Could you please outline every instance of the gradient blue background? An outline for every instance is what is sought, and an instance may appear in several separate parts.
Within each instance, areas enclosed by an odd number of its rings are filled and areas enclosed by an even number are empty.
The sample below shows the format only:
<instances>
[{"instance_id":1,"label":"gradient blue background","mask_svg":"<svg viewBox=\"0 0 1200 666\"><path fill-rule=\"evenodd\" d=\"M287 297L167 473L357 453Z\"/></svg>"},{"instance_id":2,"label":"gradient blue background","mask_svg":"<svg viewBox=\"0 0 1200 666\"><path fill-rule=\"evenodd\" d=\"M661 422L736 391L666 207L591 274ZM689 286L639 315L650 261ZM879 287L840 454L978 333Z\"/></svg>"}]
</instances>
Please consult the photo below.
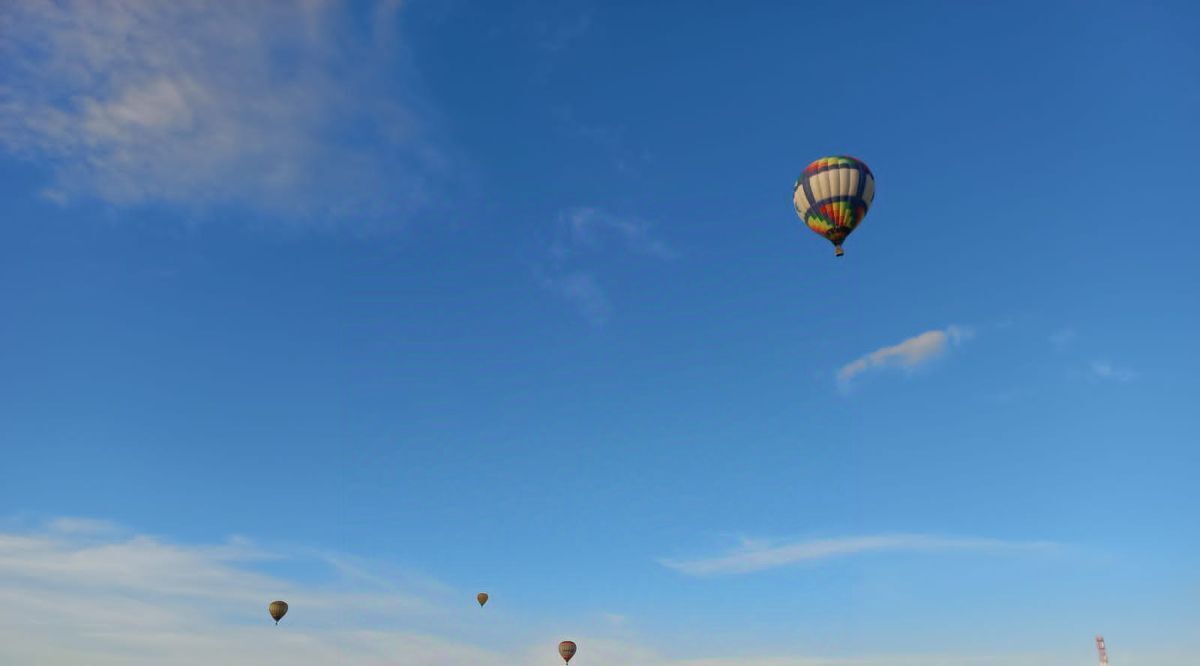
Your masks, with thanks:
<instances>
[{"instance_id":1,"label":"gradient blue background","mask_svg":"<svg viewBox=\"0 0 1200 666\"><path fill-rule=\"evenodd\" d=\"M697 653L761 640L807 652L1036 650L1108 630L1128 646L1181 645L1200 620L1197 417L1200 372L1195 157L1200 145L1200 13L1192 3L610 3L587 5L414 2L404 9L404 34L440 132L455 153L456 182L430 209L387 231L294 229L234 204L198 216L167 203L120 207L86 197L61 206L38 196L51 167L7 152L0 161L0 508L9 513L103 517L189 544L236 534L369 556L427 573L472 594L481 587L526 614L550 617L586 606L630 615L653 643L684 638ZM722 554L741 536L783 539L909 533L1062 543L1054 556L884 552L724 578L689 578L656 561ZM540 282L562 212L582 205L642 221L676 256L665 261L607 245L581 259L612 305L606 322L591 322ZM814 157L843 153L862 157L878 176L878 198L841 261L796 219L789 200L795 176ZM836 391L836 369L870 351L949 324L971 327L976 335L921 371L865 373L847 395ZM1127 382L1095 375L1096 360L1132 373Z\"/></svg>"}]
</instances>

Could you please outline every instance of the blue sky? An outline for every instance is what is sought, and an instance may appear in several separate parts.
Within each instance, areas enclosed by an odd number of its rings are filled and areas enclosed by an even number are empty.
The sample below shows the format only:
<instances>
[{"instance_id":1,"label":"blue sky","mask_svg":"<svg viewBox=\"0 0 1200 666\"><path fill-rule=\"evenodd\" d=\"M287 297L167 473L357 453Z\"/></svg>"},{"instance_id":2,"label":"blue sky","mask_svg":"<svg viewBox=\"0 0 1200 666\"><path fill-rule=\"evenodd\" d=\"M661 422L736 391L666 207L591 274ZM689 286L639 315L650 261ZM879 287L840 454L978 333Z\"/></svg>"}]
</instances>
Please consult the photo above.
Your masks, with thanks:
<instances>
[{"instance_id":1,"label":"blue sky","mask_svg":"<svg viewBox=\"0 0 1200 666\"><path fill-rule=\"evenodd\" d=\"M1200 12L1187 3L822 3L322 3L233 6L191 0L170 5L74 2L0 7L0 432L0 619L0 656L17 664L260 663L266 650L300 664L554 663L557 640L576 639L580 666L651 660L679 666L862 664L1094 664L1093 634L1105 633L1114 664L1184 665L1200 616L1196 417L1200 231L1189 208L1200 105ZM840 259L794 216L790 187L807 162L828 153L860 156L878 179L876 203ZM276 633L263 609L284 594L293 608ZM478 590L493 594L487 609L471 608Z\"/></svg>"}]
</instances>

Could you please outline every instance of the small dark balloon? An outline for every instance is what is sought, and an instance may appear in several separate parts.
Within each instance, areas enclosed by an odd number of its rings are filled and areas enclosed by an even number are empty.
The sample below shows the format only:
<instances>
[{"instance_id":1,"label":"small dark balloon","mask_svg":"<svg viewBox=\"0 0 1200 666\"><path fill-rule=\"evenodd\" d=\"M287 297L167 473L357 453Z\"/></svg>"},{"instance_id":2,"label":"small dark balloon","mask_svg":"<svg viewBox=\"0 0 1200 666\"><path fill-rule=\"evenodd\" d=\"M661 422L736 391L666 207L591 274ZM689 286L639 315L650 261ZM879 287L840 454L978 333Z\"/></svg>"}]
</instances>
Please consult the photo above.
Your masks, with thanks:
<instances>
[{"instance_id":1,"label":"small dark balloon","mask_svg":"<svg viewBox=\"0 0 1200 666\"><path fill-rule=\"evenodd\" d=\"M577 646L573 641L563 641L559 644L558 649L560 656L564 659L564 663L568 664L572 657L576 654Z\"/></svg>"},{"instance_id":2,"label":"small dark balloon","mask_svg":"<svg viewBox=\"0 0 1200 666\"><path fill-rule=\"evenodd\" d=\"M285 601L277 600L270 603L268 609L271 616L275 621L277 626L279 622L286 614L288 610L288 605Z\"/></svg>"},{"instance_id":3,"label":"small dark balloon","mask_svg":"<svg viewBox=\"0 0 1200 666\"><path fill-rule=\"evenodd\" d=\"M481 607L485 605L489 598L488 593L480 592L476 597L478 602Z\"/></svg>"}]
</instances>

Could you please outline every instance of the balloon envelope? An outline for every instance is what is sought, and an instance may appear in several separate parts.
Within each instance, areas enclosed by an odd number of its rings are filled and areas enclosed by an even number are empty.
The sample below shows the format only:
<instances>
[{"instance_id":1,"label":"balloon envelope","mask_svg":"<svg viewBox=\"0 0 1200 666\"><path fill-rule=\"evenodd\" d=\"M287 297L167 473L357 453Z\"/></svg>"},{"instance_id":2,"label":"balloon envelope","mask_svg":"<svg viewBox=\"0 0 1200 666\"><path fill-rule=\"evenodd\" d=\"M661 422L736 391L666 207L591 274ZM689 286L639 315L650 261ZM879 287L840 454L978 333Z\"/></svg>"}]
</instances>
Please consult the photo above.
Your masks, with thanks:
<instances>
[{"instance_id":1,"label":"balloon envelope","mask_svg":"<svg viewBox=\"0 0 1200 666\"><path fill-rule=\"evenodd\" d=\"M796 212L809 228L834 244L836 256L842 256L842 244L861 222L872 204L875 192L875 181L871 170L861 160L847 156L832 156L821 158L811 163L804 171L794 186L793 201Z\"/></svg>"},{"instance_id":2,"label":"balloon envelope","mask_svg":"<svg viewBox=\"0 0 1200 666\"><path fill-rule=\"evenodd\" d=\"M480 592L482 593L477 594L477 601L481 607L485 605L489 598L489 595L486 593Z\"/></svg>"},{"instance_id":3,"label":"balloon envelope","mask_svg":"<svg viewBox=\"0 0 1200 666\"><path fill-rule=\"evenodd\" d=\"M577 650L576 644L572 641L567 640L560 643L558 648L560 656L564 659L564 662L569 663L570 659L574 656Z\"/></svg>"},{"instance_id":4,"label":"balloon envelope","mask_svg":"<svg viewBox=\"0 0 1200 666\"><path fill-rule=\"evenodd\" d=\"M288 604L283 601L277 600L270 603L268 609L271 616L277 624L284 616L287 612L288 608Z\"/></svg>"}]
</instances>

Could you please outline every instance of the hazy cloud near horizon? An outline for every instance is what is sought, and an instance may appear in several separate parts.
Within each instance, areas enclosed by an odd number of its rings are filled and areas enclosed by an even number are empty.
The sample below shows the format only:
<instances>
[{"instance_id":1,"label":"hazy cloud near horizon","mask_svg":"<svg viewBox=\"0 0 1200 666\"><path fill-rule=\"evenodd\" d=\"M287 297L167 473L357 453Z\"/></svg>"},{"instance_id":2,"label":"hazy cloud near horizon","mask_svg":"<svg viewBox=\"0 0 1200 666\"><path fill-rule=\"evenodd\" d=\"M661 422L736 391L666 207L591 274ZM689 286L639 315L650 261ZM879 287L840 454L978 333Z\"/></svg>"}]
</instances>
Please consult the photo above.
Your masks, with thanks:
<instances>
[{"instance_id":1,"label":"hazy cloud near horizon","mask_svg":"<svg viewBox=\"0 0 1200 666\"><path fill-rule=\"evenodd\" d=\"M37 528L0 530L0 661L17 664L114 666L170 663L185 666L250 666L284 658L297 666L315 666L333 663L362 666L437 666L468 663L484 666L505 666L517 663L551 666L560 663L553 648L562 637L553 634L546 621L526 618L524 627L514 626L515 617L500 615L482 623L472 595L436 585L417 592L379 585L388 577L359 574L327 584L314 584L261 573L263 563L280 563L289 556L240 538L218 544L180 545L91 519L62 518ZM980 666L1052 666L1062 657L1020 654L981 656L936 654L837 656L767 655L751 652L741 655L666 655L665 649L604 635L636 620L597 610L592 621L580 622L570 638L580 644L579 664L610 666L631 663L656 663L668 666L887 666L972 664ZM267 602L280 597L292 604L288 616L275 628L266 613ZM477 612L464 624L456 597L463 596L461 607ZM991 548L992 542L950 546ZM1182 666L1183 662L1166 659L1159 666ZM347 570L331 559L325 563L343 573Z\"/></svg>"}]
</instances>

